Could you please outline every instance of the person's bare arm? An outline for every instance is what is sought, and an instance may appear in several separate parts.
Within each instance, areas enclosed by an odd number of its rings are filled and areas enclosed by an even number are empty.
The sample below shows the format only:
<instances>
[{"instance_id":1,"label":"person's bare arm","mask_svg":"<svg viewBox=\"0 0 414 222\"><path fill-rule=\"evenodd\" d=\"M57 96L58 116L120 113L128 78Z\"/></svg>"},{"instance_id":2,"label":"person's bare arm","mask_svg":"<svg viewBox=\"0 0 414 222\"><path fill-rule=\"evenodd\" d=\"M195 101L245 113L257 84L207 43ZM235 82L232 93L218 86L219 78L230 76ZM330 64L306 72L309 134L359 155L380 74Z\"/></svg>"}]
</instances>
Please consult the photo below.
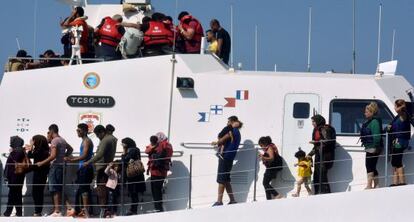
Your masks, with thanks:
<instances>
[{"instance_id":1,"label":"person's bare arm","mask_svg":"<svg viewBox=\"0 0 414 222\"><path fill-rule=\"evenodd\" d=\"M217 51L217 55L221 55L223 43L224 43L223 39L219 38L221 39L217 39L218 44Z\"/></svg>"},{"instance_id":2,"label":"person's bare arm","mask_svg":"<svg viewBox=\"0 0 414 222\"><path fill-rule=\"evenodd\" d=\"M69 161L74 162L80 161L86 159L88 157L89 151L91 148L91 141L89 140L84 140L82 146L83 144L84 150L84 151L82 155L78 157L70 158Z\"/></svg>"},{"instance_id":3,"label":"person's bare arm","mask_svg":"<svg viewBox=\"0 0 414 222\"><path fill-rule=\"evenodd\" d=\"M56 159L57 151L57 147L52 145L50 149L51 149L51 151L50 156L46 159L40 162L36 163L37 166L40 167L47 164Z\"/></svg>"}]
</instances>

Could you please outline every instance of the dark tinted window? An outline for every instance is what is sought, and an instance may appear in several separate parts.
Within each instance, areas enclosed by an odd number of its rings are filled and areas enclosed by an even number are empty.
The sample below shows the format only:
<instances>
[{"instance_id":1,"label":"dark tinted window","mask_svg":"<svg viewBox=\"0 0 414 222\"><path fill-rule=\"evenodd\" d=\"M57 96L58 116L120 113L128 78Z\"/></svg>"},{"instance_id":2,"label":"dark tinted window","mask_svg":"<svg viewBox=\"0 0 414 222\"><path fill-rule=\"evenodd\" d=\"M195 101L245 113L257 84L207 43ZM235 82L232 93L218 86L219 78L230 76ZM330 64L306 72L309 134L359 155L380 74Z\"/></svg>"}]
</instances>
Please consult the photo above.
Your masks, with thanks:
<instances>
[{"instance_id":1,"label":"dark tinted window","mask_svg":"<svg viewBox=\"0 0 414 222\"><path fill-rule=\"evenodd\" d=\"M330 123L336 130L337 134L350 135L359 135L362 124L365 120L364 113L365 107L373 100L334 100L331 102L330 113ZM393 120L393 115L387 106L381 101L376 101L379 107L379 116L382 120L383 128Z\"/></svg>"},{"instance_id":2,"label":"dark tinted window","mask_svg":"<svg viewBox=\"0 0 414 222\"><path fill-rule=\"evenodd\" d=\"M310 110L310 104L308 103L295 103L294 106L293 113L293 117L299 119L305 119L309 118Z\"/></svg>"}]
</instances>

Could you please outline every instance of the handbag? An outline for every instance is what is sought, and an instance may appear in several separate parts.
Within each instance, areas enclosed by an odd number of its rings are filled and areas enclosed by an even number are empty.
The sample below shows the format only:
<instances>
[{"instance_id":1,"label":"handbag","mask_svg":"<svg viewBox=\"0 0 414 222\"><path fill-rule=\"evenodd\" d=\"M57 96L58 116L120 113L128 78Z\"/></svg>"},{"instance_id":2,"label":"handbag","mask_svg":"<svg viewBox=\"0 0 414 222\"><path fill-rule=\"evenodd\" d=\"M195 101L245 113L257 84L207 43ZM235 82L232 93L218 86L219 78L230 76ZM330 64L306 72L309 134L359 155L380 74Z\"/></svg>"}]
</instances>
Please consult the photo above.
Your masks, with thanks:
<instances>
[{"instance_id":1,"label":"handbag","mask_svg":"<svg viewBox=\"0 0 414 222\"><path fill-rule=\"evenodd\" d=\"M29 171L31 163L31 162L27 155L25 154L23 159L22 162L15 162L15 174L18 175L25 174Z\"/></svg>"},{"instance_id":2,"label":"handbag","mask_svg":"<svg viewBox=\"0 0 414 222\"><path fill-rule=\"evenodd\" d=\"M144 173L145 172L145 168L141 160L137 159L138 160L133 160L131 159L128 164L127 168L127 172L126 173L128 178L132 178Z\"/></svg>"}]
</instances>

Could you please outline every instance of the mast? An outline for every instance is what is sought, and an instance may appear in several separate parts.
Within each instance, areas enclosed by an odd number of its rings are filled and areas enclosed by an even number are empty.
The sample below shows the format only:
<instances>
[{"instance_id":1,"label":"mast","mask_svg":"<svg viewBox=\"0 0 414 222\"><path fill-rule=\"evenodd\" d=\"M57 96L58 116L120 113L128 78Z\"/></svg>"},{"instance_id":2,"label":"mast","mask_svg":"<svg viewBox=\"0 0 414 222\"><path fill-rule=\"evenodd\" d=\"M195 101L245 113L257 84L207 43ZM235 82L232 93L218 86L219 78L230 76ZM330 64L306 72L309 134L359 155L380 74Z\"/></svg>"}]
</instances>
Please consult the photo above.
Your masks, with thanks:
<instances>
[{"instance_id":1,"label":"mast","mask_svg":"<svg viewBox=\"0 0 414 222\"><path fill-rule=\"evenodd\" d=\"M395 60L394 59L395 47L395 39L396 31L394 28L393 32L392 41L392 48L391 61Z\"/></svg>"},{"instance_id":2,"label":"mast","mask_svg":"<svg viewBox=\"0 0 414 222\"><path fill-rule=\"evenodd\" d=\"M255 71L258 71L258 27L256 24L255 29Z\"/></svg>"},{"instance_id":3,"label":"mast","mask_svg":"<svg viewBox=\"0 0 414 222\"><path fill-rule=\"evenodd\" d=\"M353 46L352 63L352 74L355 74L356 72L356 4L355 0L353 0Z\"/></svg>"},{"instance_id":4,"label":"mast","mask_svg":"<svg viewBox=\"0 0 414 222\"><path fill-rule=\"evenodd\" d=\"M381 44L381 31L382 15L382 4L380 4L379 7L379 13L378 30L378 44L377 48L378 46L377 57L377 66L380 62L380 58Z\"/></svg>"},{"instance_id":5,"label":"mast","mask_svg":"<svg viewBox=\"0 0 414 222\"><path fill-rule=\"evenodd\" d=\"M309 16L308 33L308 50L307 67L307 71L310 72L311 70L311 40L312 24L312 7L309 7Z\"/></svg>"},{"instance_id":6,"label":"mast","mask_svg":"<svg viewBox=\"0 0 414 222\"><path fill-rule=\"evenodd\" d=\"M231 4L230 7L230 16L231 14L230 27L231 42L231 46L230 63L230 67L232 67L233 69L234 63L234 47L233 45L234 41L233 37L234 39L233 30L234 32L233 27L234 18L233 15L234 17L233 10L233 4Z\"/></svg>"}]
</instances>

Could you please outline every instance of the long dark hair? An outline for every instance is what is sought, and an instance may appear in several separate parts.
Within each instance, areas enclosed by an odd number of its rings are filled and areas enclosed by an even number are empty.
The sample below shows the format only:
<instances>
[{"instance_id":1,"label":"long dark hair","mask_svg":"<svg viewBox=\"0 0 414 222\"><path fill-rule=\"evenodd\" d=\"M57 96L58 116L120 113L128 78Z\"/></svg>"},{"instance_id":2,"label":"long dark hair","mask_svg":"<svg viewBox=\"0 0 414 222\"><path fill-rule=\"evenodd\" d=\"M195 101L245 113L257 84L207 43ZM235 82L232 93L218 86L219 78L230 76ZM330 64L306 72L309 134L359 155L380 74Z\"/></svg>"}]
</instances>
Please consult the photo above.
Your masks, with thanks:
<instances>
[{"instance_id":1,"label":"long dark hair","mask_svg":"<svg viewBox=\"0 0 414 222\"><path fill-rule=\"evenodd\" d=\"M271 144L272 144L272 140L270 136L264 136L266 137L261 137L258 142L259 146L261 144L265 146L267 146Z\"/></svg>"},{"instance_id":2,"label":"long dark hair","mask_svg":"<svg viewBox=\"0 0 414 222\"><path fill-rule=\"evenodd\" d=\"M34 145L34 150L37 152L49 152L49 147L48 142L46 137L42 135L36 135L32 138Z\"/></svg>"}]
</instances>

